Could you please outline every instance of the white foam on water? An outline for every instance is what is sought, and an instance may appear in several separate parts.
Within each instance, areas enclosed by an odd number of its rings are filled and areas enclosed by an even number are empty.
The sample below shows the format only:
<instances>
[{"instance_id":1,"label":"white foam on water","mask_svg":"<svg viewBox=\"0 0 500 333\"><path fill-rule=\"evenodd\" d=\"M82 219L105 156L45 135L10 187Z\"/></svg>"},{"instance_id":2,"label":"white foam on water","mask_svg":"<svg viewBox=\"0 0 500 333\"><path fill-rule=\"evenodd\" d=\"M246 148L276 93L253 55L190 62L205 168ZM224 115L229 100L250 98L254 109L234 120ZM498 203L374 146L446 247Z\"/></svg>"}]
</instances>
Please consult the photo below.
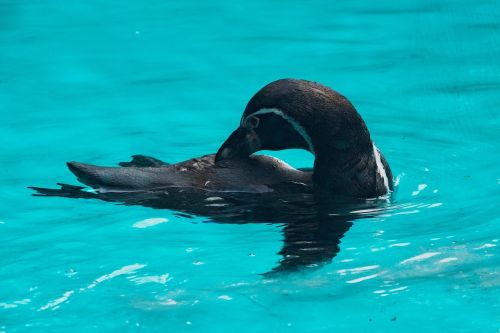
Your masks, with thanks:
<instances>
[{"instance_id":1,"label":"white foam on water","mask_svg":"<svg viewBox=\"0 0 500 333\"><path fill-rule=\"evenodd\" d=\"M406 264L419 261L425 260L429 258L433 257L441 253L439 252L427 252L422 254L421 254L407 259L402 261L401 264Z\"/></svg>"},{"instance_id":2,"label":"white foam on water","mask_svg":"<svg viewBox=\"0 0 500 333\"><path fill-rule=\"evenodd\" d=\"M375 274L367 276L366 276L351 280L347 281L346 282L346 283L353 284L357 283L371 279L372 279L378 276L380 274Z\"/></svg>"},{"instance_id":3,"label":"white foam on water","mask_svg":"<svg viewBox=\"0 0 500 333\"><path fill-rule=\"evenodd\" d=\"M412 243L406 242L402 242L404 243L397 243L389 245L389 247L403 247L408 246Z\"/></svg>"},{"instance_id":4,"label":"white foam on water","mask_svg":"<svg viewBox=\"0 0 500 333\"><path fill-rule=\"evenodd\" d=\"M134 228L146 228L150 227L163 223L169 222L169 220L165 218L148 218L150 219L145 219L135 223L133 225Z\"/></svg>"},{"instance_id":5,"label":"white foam on water","mask_svg":"<svg viewBox=\"0 0 500 333\"><path fill-rule=\"evenodd\" d=\"M417 195L426 188L427 188L428 185L426 184L419 184L417 188L417 190L412 192L412 196L416 196Z\"/></svg>"},{"instance_id":6,"label":"white foam on water","mask_svg":"<svg viewBox=\"0 0 500 333\"><path fill-rule=\"evenodd\" d=\"M381 267L378 265L369 265L371 266L366 266L348 269L342 269L337 271L340 275L353 274L357 274L368 270L372 270Z\"/></svg>"},{"instance_id":7,"label":"white foam on water","mask_svg":"<svg viewBox=\"0 0 500 333\"><path fill-rule=\"evenodd\" d=\"M228 301L233 299L231 298L233 297L231 297L227 295L222 295L217 298L219 299Z\"/></svg>"},{"instance_id":8,"label":"white foam on water","mask_svg":"<svg viewBox=\"0 0 500 333\"><path fill-rule=\"evenodd\" d=\"M123 267L108 274L103 275L96 279L96 280L86 287L86 289L91 289L95 287L99 284L103 282L114 278L118 276L132 273L139 269L140 269L146 266L147 265L141 264L131 264L133 265L128 265Z\"/></svg>"},{"instance_id":9,"label":"white foam on water","mask_svg":"<svg viewBox=\"0 0 500 333\"><path fill-rule=\"evenodd\" d=\"M204 200L207 201L217 201L222 200L224 199L220 197L216 197L216 196L214 197L208 197Z\"/></svg>"},{"instance_id":10,"label":"white foam on water","mask_svg":"<svg viewBox=\"0 0 500 333\"><path fill-rule=\"evenodd\" d=\"M139 285L141 284L150 283L166 284L170 279L168 273L165 274L156 276L150 276L132 277L128 279L131 280L131 281Z\"/></svg>"},{"instance_id":11,"label":"white foam on water","mask_svg":"<svg viewBox=\"0 0 500 333\"><path fill-rule=\"evenodd\" d=\"M49 309L54 309L59 305L62 303L67 301L70 297L70 296L74 294L74 291L72 290L65 292L62 296L54 300L49 302L45 305L38 309L38 311L43 311Z\"/></svg>"},{"instance_id":12,"label":"white foam on water","mask_svg":"<svg viewBox=\"0 0 500 333\"><path fill-rule=\"evenodd\" d=\"M437 260L437 264L441 264L450 262L455 261L456 261L459 259L455 257L447 257L449 258L444 258L438 261Z\"/></svg>"},{"instance_id":13,"label":"white foam on water","mask_svg":"<svg viewBox=\"0 0 500 333\"><path fill-rule=\"evenodd\" d=\"M495 244L487 243L478 247L474 248L474 250L478 250L482 249L496 247L497 245Z\"/></svg>"}]
</instances>

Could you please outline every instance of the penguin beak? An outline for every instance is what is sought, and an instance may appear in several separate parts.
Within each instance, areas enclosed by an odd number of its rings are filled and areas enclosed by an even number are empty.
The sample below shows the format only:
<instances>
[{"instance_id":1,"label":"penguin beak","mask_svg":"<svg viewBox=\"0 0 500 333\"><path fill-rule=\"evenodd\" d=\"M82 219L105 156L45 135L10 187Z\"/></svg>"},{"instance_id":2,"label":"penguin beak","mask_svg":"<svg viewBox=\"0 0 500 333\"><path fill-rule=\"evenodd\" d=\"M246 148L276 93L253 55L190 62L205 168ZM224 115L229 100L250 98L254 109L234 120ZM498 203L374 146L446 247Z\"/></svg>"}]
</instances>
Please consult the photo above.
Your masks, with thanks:
<instances>
[{"instance_id":1,"label":"penguin beak","mask_svg":"<svg viewBox=\"0 0 500 333\"><path fill-rule=\"evenodd\" d=\"M261 149L261 143L259 137L256 132L252 129L246 129L242 127L239 127L232 133L219 149L217 153L215 158L215 162L227 159L233 159L244 158Z\"/></svg>"}]
</instances>

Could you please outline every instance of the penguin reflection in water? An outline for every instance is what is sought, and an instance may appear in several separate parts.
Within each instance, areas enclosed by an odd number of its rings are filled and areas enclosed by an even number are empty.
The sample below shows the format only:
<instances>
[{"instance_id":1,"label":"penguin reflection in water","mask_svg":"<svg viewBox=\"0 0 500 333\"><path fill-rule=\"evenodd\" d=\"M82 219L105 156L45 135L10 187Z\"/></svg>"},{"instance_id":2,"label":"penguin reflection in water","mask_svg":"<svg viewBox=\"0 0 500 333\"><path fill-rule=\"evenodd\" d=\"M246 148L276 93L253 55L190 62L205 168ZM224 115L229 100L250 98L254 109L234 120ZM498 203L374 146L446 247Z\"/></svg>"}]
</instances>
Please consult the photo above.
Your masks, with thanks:
<instances>
[{"instance_id":1,"label":"penguin reflection in water","mask_svg":"<svg viewBox=\"0 0 500 333\"><path fill-rule=\"evenodd\" d=\"M239 126L222 145L217 153L170 165L152 157L137 155L129 162L122 162L119 167L102 167L70 161L68 166L81 182L93 188L93 192L85 191L84 187L61 184L59 189L33 188L38 196L55 196L75 198L96 199L155 208L177 210L181 216L197 215L205 216L217 223L276 223L283 228L284 244L280 253L283 257L273 271L294 270L306 266L316 266L329 261L338 253L340 240L356 219L373 216L388 202L379 198L388 196L393 189L392 173L386 160L372 141L364 121L347 99L326 86L305 80L283 79L268 84L253 96L245 109ZM261 150L282 150L291 148L305 149L315 155L313 170L295 169L280 160L269 156L251 154Z\"/></svg>"}]
</instances>

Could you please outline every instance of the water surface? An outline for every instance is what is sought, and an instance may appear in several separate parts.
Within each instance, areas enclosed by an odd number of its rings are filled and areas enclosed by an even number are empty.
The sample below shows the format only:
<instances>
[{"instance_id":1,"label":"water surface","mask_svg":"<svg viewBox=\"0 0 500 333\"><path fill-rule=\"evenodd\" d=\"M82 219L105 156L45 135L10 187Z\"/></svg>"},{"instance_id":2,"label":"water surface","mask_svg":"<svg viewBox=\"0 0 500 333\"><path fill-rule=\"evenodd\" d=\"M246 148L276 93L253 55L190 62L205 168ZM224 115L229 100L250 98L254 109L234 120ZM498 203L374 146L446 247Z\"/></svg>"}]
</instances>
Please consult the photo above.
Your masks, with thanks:
<instances>
[{"instance_id":1,"label":"water surface","mask_svg":"<svg viewBox=\"0 0 500 333\"><path fill-rule=\"evenodd\" d=\"M500 192L499 143L500 68L499 5L497 1L382 1L368 5L342 1L311 1L195 2L3 1L0 5L0 185L0 260L0 332L46 331L119 332L127 331L258 332L396 331L414 332L497 332L500 326L499 196ZM339 254L328 264L274 277L262 275L277 266L284 237L281 224L261 223L239 224L215 223L204 217L187 218L172 211L98 201L32 197L28 185L52 187L56 181L76 183L63 164L70 159L111 166L137 152L174 162L215 151L237 123L248 99L264 84L285 76L319 81L346 95L362 114L376 142L401 182L388 210L375 217L354 218L352 227L341 240ZM293 151L276 154L296 166L310 166L313 158L304 152Z\"/></svg>"}]
</instances>

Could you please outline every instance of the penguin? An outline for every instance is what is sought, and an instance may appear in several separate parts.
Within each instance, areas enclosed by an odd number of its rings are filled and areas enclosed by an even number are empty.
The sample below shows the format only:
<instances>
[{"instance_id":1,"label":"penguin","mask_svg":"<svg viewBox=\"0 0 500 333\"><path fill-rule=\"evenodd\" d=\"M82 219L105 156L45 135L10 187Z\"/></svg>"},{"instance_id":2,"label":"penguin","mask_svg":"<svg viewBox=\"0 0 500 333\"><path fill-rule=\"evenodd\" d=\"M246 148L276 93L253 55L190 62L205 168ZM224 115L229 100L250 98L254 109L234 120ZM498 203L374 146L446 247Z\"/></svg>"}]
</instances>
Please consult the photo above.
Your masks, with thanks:
<instances>
[{"instance_id":1,"label":"penguin","mask_svg":"<svg viewBox=\"0 0 500 333\"><path fill-rule=\"evenodd\" d=\"M382 212L387 200L364 200L387 195L393 190L392 173L386 160L373 142L362 118L346 98L327 87L311 81L292 79L282 79L266 85L251 98L245 109L238 128L230 135L217 152L174 164L170 164L152 157L135 154L130 162L120 162L118 167L102 167L79 162L68 162L68 167L81 183L91 187L93 192L80 186L61 184L59 189L30 187L36 196L96 199L129 205L139 205L156 209L172 209L179 217L204 216L217 223L275 223L282 227L284 238L280 262L271 272L291 271L308 266L317 267L332 260L340 249L340 241L356 219L370 217ZM304 149L315 155L313 170L296 169L275 157L253 154L261 150L282 150L292 148Z\"/></svg>"}]
</instances>

